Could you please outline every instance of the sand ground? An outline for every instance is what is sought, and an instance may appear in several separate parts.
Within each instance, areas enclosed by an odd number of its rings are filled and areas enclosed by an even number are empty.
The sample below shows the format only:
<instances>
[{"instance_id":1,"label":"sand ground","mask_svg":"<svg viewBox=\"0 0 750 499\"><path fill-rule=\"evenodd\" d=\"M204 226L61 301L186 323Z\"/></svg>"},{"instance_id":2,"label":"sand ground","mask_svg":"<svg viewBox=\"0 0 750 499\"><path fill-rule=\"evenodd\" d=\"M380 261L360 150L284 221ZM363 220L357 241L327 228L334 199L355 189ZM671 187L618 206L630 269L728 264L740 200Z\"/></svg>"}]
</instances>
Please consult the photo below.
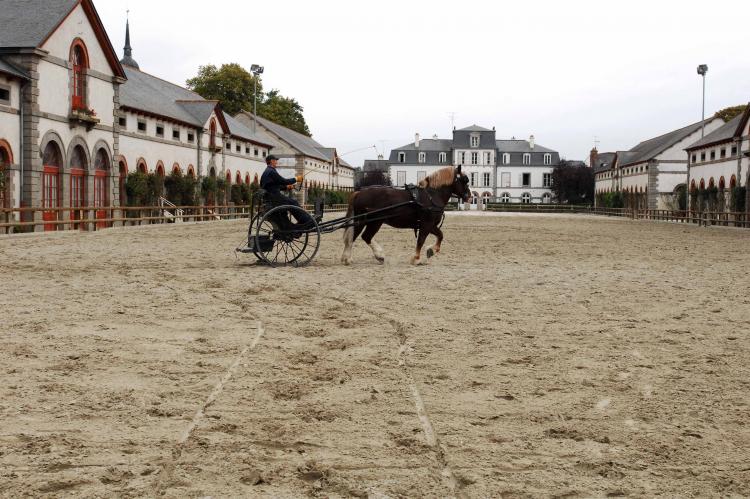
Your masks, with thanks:
<instances>
[{"instance_id":1,"label":"sand ground","mask_svg":"<svg viewBox=\"0 0 750 499\"><path fill-rule=\"evenodd\" d=\"M408 231L383 230L378 238L388 255L385 266L378 265L362 242L355 245L353 267L340 266L341 234L326 236L314 265L303 269L273 269L251 266L231 254L246 229L242 221L0 239L3 292L0 296L0 496L79 497L302 497L748 497L750 486L750 231L583 217L450 217L446 220L443 253L424 267L408 265L415 239Z\"/></svg>"}]
</instances>

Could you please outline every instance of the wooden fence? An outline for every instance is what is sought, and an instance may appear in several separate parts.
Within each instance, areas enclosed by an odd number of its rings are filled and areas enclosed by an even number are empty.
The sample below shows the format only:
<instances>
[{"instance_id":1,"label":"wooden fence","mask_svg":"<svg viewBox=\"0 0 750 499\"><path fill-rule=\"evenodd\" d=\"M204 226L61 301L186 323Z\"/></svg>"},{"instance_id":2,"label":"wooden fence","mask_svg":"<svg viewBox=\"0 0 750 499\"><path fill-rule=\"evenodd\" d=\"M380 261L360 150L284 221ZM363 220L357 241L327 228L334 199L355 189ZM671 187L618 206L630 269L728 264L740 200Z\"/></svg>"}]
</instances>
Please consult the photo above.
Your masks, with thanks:
<instances>
[{"instance_id":1,"label":"wooden fence","mask_svg":"<svg viewBox=\"0 0 750 499\"><path fill-rule=\"evenodd\" d=\"M77 230L84 231L94 231L114 227L121 227L171 223L218 221L248 218L251 212L251 205L229 205L227 206L168 206L111 207L39 208L0 208L0 234L8 234L22 232L32 232L41 226L46 231ZM338 213L346 211L348 205L327 205L326 213ZM314 209L314 205L305 205L304 209L312 213Z\"/></svg>"}]
</instances>

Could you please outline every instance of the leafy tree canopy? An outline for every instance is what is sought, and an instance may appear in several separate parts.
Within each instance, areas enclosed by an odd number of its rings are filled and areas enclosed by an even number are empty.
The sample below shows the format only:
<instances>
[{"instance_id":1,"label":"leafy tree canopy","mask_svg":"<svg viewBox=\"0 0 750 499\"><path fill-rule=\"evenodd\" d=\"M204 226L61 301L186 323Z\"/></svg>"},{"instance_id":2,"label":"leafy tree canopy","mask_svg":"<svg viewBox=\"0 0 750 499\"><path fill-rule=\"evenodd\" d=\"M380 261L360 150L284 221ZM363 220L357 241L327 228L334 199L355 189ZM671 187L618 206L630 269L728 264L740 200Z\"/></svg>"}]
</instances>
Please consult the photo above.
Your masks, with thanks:
<instances>
[{"instance_id":1,"label":"leafy tree canopy","mask_svg":"<svg viewBox=\"0 0 750 499\"><path fill-rule=\"evenodd\" d=\"M595 179L592 168L584 165L579 165L562 159L554 168L552 174L552 190L557 202L565 204L593 204L595 187Z\"/></svg>"},{"instance_id":2,"label":"leafy tree canopy","mask_svg":"<svg viewBox=\"0 0 750 499\"><path fill-rule=\"evenodd\" d=\"M748 105L738 105L725 108L715 113L714 117L723 119L726 122L728 122L744 112L747 106Z\"/></svg>"},{"instance_id":3,"label":"leafy tree canopy","mask_svg":"<svg viewBox=\"0 0 750 499\"><path fill-rule=\"evenodd\" d=\"M200 66L196 77L187 80L187 87L207 99L220 101L225 112L233 116L242 111L252 112L255 104L254 85L256 77L237 63L222 65L219 69L214 65ZM258 79L257 86L257 108L259 116L308 136L312 136L303 114L304 109L296 99L281 95L279 90L272 90L267 93L263 91L262 82Z\"/></svg>"}]
</instances>

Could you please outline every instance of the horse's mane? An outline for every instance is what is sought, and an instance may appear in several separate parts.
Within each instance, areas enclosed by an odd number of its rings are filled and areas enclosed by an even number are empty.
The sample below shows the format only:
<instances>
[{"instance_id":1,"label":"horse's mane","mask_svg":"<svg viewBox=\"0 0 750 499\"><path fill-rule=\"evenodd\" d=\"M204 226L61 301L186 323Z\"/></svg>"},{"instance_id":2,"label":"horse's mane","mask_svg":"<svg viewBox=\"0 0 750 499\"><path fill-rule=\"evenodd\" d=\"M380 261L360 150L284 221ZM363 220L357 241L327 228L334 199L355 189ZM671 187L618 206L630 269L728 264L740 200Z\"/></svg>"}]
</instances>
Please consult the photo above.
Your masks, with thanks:
<instances>
[{"instance_id":1,"label":"horse's mane","mask_svg":"<svg viewBox=\"0 0 750 499\"><path fill-rule=\"evenodd\" d=\"M419 187L424 188L430 187L435 188L452 185L454 181L454 177L455 171L454 167L447 167L436 171L419 182Z\"/></svg>"}]
</instances>

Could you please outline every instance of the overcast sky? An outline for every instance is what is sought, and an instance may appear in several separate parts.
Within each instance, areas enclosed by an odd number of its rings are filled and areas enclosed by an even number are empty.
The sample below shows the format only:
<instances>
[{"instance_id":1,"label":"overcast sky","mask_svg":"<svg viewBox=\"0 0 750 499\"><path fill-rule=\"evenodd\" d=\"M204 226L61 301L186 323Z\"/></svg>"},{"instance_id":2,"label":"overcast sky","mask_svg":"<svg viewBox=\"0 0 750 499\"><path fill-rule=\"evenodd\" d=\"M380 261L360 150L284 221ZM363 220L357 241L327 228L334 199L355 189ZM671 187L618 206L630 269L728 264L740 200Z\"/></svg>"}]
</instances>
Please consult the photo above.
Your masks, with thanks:
<instances>
[{"instance_id":1,"label":"overcast sky","mask_svg":"<svg viewBox=\"0 0 750 499\"><path fill-rule=\"evenodd\" d=\"M695 66L708 63L706 112L750 101L750 2L746 0L678 1L657 0L620 2L586 1L503 1L381 0L377 2L286 0L265 2L169 0L94 0L115 47L122 54L126 9L130 9L133 53L142 70L182 85L202 65L236 62L248 68L254 63L265 65L264 86L299 100L315 139L344 153L374 145L384 153L413 141L415 131L426 137L451 138L451 112L458 128L474 124L497 129L498 138L535 136L538 143L556 150L569 159L585 159L598 136L600 151L629 149L637 142L701 120L701 82ZM354 167L377 155L373 148L344 155Z\"/></svg>"}]
</instances>

